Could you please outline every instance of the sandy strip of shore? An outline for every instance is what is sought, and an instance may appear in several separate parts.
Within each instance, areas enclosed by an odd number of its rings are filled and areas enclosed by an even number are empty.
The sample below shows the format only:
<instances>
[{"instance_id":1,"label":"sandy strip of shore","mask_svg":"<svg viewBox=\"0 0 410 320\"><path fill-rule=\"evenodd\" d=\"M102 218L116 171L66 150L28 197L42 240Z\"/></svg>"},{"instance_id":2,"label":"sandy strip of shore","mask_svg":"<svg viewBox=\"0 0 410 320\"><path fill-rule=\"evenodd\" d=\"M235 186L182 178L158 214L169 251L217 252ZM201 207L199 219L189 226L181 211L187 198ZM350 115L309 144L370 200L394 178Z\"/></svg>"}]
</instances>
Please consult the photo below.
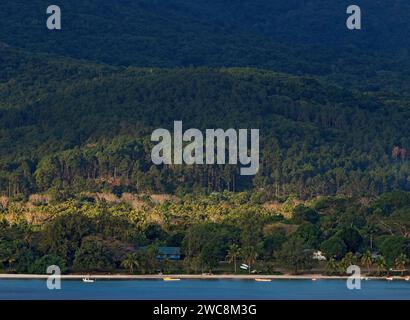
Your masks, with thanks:
<instances>
[{"instance_id":1,"label":"sandy strip of shore","mask_svg":"<svg viewBox=\"0 0 410 320\"><path fill-rule=\"evenodd\" d=\"M283 280L309 280L313 279L320 280L344 280L348 278L348 276L332 276L312 274L300 275L185 275L130 275L116 274L102 275L82 274L84 275L76 274L70 275L61 275L62 280L63 279L71 280L87 278L106 280L161 280L165 278L190 279L195 280L219 280L223 279L228 280L249 280L260 279ZM29 279L47 279L50 275L15 274L0 274L0 279L14 279L18 280ZM406 280L406 277L395 276L393 280ZM386 277L365 277L368 279L386 279Z\"/></svg>"}]
</instances>

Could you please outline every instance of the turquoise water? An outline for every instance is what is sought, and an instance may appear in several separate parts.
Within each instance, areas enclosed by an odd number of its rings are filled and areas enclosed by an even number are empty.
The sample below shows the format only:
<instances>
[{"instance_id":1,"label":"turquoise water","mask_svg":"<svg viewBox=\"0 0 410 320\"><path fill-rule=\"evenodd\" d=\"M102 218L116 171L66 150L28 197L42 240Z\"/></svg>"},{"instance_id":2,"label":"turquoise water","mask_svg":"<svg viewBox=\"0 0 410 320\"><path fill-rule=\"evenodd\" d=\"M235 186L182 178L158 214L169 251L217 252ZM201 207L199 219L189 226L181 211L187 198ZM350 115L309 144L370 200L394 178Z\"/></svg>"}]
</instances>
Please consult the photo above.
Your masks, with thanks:
<instances>
[{"instance_id":1,"label":"turquoise water","mask_svg":"<svg viewBox=\"0 0 410 320\"><path fill-rule=\"evenodd\" d=\"M80 280L63 280L61 284L61 290L47 290L46 280L0 280L0 299L41 299L68 299L93 300L97 299L110 300L122 299L131 300L209 300L238 299L269 300L282 299L335 300L346 299L351 300L360 299L381 300L379 299L410 300L410 282L377 280L362 281L362 290L348 290L345 281L339 280L319 280L315 282L308 280L275 280L271 282L260 282L241 280L183 280L176 282L165 282L161 280L107 281L98 281L94 283L84 283Z\"/></svg>"}]
</instances>

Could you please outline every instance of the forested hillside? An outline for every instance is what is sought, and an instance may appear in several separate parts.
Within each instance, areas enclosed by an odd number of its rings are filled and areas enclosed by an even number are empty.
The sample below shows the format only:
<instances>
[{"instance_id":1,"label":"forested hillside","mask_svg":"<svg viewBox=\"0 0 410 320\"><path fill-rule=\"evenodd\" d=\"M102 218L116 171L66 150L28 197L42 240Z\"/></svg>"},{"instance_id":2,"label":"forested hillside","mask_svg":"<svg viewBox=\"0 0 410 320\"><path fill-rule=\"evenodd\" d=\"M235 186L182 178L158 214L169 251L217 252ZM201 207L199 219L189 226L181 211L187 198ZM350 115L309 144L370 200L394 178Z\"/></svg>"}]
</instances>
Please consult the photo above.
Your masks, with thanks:
<instances>
[{"instance_id":1,"label":"forested hillside","mask_svg":"<svg viewBox=\"0 0 410 320\"><path fill-rule=\"evenodd\" d=\"M409 164L407 151L410 147L409 120L410 109L405 99L394 100L375 94L366 94L342 88L308 76L300 77L264 70L242 68L230 69L190 68L186 69L114 68L43 56L30 56L19 50L6 48L1 51L3 68L0 89L1 105L1 171L0 190L5 195L31 194L52 189L69 189L73 192L118 188L123 191L141 192L148 191L157 192L242 190L252 188L265 188L275 195L297 194L303 197L310 197L321 194L374 195L397 188L409 190ZM261 130L262 155L260 172L252 181L239 176L236 167L184 166L156 167L150 161L150 133L157 127L172 128L174 120L182 120L186 128L257 128Z\"/></svg>"},{"instance_id":2,"label":"forested hillside","mask_svg":"<svg viewBox=\"0 0 410 320\"><path fill-rule=\"evenodd\" d=\"M154 63L187 63L190 55L193 63L198 56L204 57L196 61L208 64L215 58L222 64L240 56L244 61L261 52L268 52L279 43L289 44L293 47L301 44L326 48L357 48L368 52L403 53L410 48L409 36L410 30L410 23L407 19L410 5L406 0L357 0L354 4L359 5L363 12L363 32L350 32L345 28L346 8L353 3L347 0L332 0L324 2L320 0L290 0L286 1L246 0L199 0L192 2L181 0L160 1L156 0L130 0L116 1L112 0L58 1L63 13L63 32L55 33L44 33L46 10L50 3L44 0L16 1L2 1L0 8L0 35L3 41L15 46L89 59L93 57L98 60L123 64L135 63L150 60ZM252 52L252 47L260 52Z\"/></svg>"},{"instance_id":3,"label":"forested hillside","mask_svg":"<svg viewBox=\"0 0 410 320\"><path fill-rule=\"evenodd\" d=\"M54 33L45 28L47 1L34 0L27 3L23 1L3 2L0 6L0 193L15 197L52 190L65 193L75 193L86 190L177 193L184 192L236 191L261 188L276 197L294 194L307 198L322 194L375 195L395 189L409 190L409 82L410 60L407 55L409 26L405 14L408 4L403 1L360 1L364 16L364 29L357 33L348 32L345 27L347 1L337 0L324 4L319 1L197 1L190 3L181 0L161 1L60 1L63 17L63 30ZM261 169L254 179L240 177L235 166L177 166L155 167L150 160L150 132L159 127L171 128L174 120L183 120L185 128L255 128L261 130ZM385 24L378 23L382 16Z\"/></svg>"},{"instance_id":4,"label":"forested hillside","mask_svg":"<svg viewBox=\"0 0 410 320\"><path fill-rule=\"evenodd\" d=\"M410 45L410 23L408 19L409 5L407 0L383 1L361 0L357 2L363 10L363 31L350 33L345 26L347 6L351 4L348 0L333 0L324 2L320 0L267 1L263 0L251 1L244 0L234 1L221 0L199 1L172 0L166 1L139 0L127 1L102 0L96 1L90 0L80 1L62 0L58 2L63 14L63 29L58 32L50 32L45 28L46 8L51 4L46 0L17 1L3 1L0 5L0 41L14 47L21 47L30 51L52 53L74 58L102 62L113 65L149 67L184 67L195 66L228 67L255 67L296 74L328 75L345 84L352 82L370 89L377 89L381 82L386 86L395 79L398 71L403 77L409 69L408 52Z\"/></svg>"}]
</instances>

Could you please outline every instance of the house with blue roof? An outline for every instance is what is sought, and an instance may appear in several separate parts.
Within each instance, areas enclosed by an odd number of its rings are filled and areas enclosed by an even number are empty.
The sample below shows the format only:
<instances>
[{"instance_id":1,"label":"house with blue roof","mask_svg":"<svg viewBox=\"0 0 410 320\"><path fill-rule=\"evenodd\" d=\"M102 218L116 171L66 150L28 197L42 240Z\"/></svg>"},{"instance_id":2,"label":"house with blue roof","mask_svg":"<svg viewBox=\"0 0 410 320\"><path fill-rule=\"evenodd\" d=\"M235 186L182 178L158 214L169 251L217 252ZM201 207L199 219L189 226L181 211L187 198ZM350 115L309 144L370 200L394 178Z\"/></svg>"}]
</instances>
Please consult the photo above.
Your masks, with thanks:
<instances>
[{"instance_id":1,"label":"house with blue roof","mask_svg":"<svg viewBox=\"0 0 410 320\"><path fill-rule=\"evenodd\" d=\"M159 247L158 250L157 260L164 260L169 259L167 260L172 260L176 261L181 259L181 251L180 247Z\"/></svg>"}]
</instances>

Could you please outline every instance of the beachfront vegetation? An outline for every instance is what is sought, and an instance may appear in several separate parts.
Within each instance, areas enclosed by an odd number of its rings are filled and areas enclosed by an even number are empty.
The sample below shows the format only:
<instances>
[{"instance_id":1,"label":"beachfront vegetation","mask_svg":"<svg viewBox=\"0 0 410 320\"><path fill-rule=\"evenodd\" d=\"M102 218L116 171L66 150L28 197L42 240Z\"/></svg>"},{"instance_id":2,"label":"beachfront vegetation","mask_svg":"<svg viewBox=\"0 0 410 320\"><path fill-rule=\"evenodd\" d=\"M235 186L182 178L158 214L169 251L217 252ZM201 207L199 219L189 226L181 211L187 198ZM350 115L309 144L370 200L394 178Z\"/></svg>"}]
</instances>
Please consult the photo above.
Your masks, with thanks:
<instances>
[{"instance_id":1,"label":"beachfront vegetation","mask_svg":"<svg viewBox=\"0 0 410 320\"><path fill-rule=\"evenodd\" d=\"M64 272L118 272L140 274L165 273L238 273L249 272L237 268L237 263L245 263L258 272L271 274L289 272L293 273L308 272L314 270L331 274L344 274L350 264L360 264L364 272L383 275L391 269L404 274L410 253L409 229L405 219L399 229L395 229L397 212L410 218L410 193L393 192L371 200L337 197L321 197L303 202L291 197L284 201L260 201L261 197L249 192L239 193L224 192L207 195L190 195L179 198L167 195L138 195L124 194L120 197L108 194L79 195L65 202L48 202L47 197L43 197L43 202L32 200L27 202L2 199L0 233L0 265L3 272L45 273L47 266L53 264L60 265ZM158 259L158 247L182 247L181 261ZM313 260L313 252L323 250L328 261L320 262Z\"/></svg>"}]
</instances>

